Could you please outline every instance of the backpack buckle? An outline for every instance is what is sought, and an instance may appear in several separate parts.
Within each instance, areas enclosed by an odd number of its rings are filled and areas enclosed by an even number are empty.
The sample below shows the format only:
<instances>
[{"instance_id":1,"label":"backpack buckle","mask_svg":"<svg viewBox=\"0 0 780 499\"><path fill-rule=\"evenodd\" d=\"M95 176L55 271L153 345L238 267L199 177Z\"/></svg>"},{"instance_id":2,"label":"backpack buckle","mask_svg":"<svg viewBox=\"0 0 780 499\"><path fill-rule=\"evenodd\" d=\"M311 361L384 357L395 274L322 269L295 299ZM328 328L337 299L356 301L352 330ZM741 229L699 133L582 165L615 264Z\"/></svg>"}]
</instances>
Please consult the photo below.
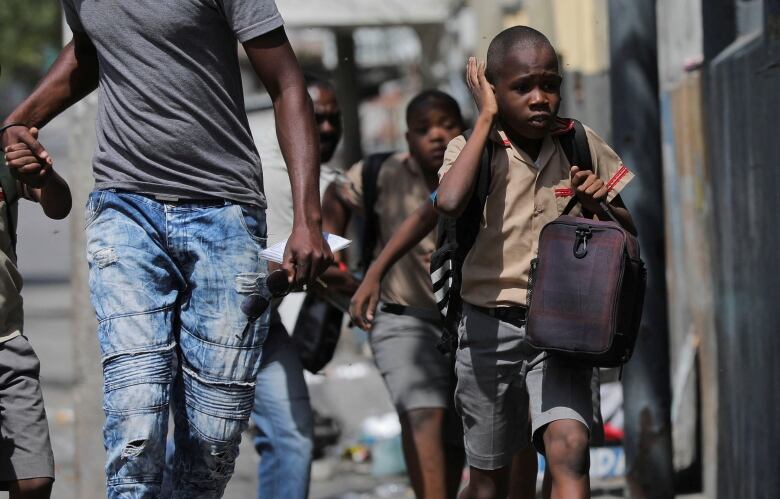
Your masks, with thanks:
<instances>
[{"instance_id":1,"label":"backpack buckle","mask_svg":"<svg viewBox=\"0 0 780 499\"><path fill-rule=\"evenodd\" d=\"M590 226L586 225L581 225L576 228L575 235L575 240L573 250L574 256L578 259L584 258L587 254L587 240L592 237L592 230Z\"/></svg>"}]
</instances>

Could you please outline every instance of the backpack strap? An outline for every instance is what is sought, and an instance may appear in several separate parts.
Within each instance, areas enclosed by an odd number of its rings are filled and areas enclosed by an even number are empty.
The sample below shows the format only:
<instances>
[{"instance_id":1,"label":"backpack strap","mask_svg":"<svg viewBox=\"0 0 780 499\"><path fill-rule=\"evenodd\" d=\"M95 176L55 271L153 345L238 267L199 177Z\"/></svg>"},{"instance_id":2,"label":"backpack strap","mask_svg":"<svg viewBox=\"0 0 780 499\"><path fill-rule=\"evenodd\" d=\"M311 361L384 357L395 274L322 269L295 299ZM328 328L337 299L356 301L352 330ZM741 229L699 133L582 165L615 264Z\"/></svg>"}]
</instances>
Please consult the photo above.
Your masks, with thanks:
<instances>
[{"instance_id":1,"label":"backpack strap","mask_svg":"<svg viewBox=\"0 0 780 499\"><path fill-rule=\"evenodd\" d=\"M6 210L7 228L14 251L16 250L16 229L18 213L18 200L17 183L11 174L8 167L2 166L0 169L0 186L3 190L0 194L6 203Z\"/></svg>"},{"instance_id":2,"label":"backpack strap","mask_svg":"<svg viewBox=\"0 0 780 499\"><path fill-rule=\"evenodd\" d=\"M490 189L492 174L493 143L490 138L482 152L476 185L474 191L465 211L452 226L454 231L457 223L458 249L464 259L474 243ZM463 132L464 137L468 141L473 131L471 128Z\"/></svg>"},{"instance_id":3,"label":"backpack strap","mask_svg":"<svg viewBox=\"0 0 780 499\"><path fill-rule=\"evenodd\" d=\"M593 171L593 164L586 132L584 127L580 121L572 119L573 128L559 137L559 141L564 152L570 164L578 166L582 170L588 170ZM571 199L564 209L562 214L568 214L578 202L576 195L573 195Z\"/></svg>"},{"instance_id":4,"label":"backpack strap","mask_svg":"<svg viewBox=\"0 0 780 499\"><path fill-rule=\"evenodd\" d=\"M360 266L365 273L374 257L374 253L379 235L378 228L378 218L374 209L377 198L377 182L380 169L382 165L394 152L390 151L370 155L366 157L363 163L361 172L362 182L364 211L363 224L363 231Z\"/></svg>"},{"instance_id":5,"label":"backpack strap","mask_svg":"<svg viewBox=\"0 0 780 499\"><path fill-rule=\"evenodd\" d=\"M462 264L475 241L478 233L482 216L489 192L492 174L493 144L490 140L482 152L476 185L465 210L458 218L439 216L437 250L431 259L431 276L438 309L443 319L444 325L442 335L436 346L441 352L446 354L455 351L457 340L457 328L462 310L462 302L460 295L462 276ZM473 130L465 130L463 136L468 140Z\"/></svg>"},{"instance_id":6,"label":"backpack strap","mask_svg":"<svg viewBox=\"0 0 780 499\"><path fill-rule=\"evenodd\" d=\"M482 153L480 167L476 186L475 195L479 204L479 212L480 218L484 209L489 192L492 175L493 144L490 137ZM463 134L468 140L473 130L469 129Z\"/></svg>"}]
</instances>

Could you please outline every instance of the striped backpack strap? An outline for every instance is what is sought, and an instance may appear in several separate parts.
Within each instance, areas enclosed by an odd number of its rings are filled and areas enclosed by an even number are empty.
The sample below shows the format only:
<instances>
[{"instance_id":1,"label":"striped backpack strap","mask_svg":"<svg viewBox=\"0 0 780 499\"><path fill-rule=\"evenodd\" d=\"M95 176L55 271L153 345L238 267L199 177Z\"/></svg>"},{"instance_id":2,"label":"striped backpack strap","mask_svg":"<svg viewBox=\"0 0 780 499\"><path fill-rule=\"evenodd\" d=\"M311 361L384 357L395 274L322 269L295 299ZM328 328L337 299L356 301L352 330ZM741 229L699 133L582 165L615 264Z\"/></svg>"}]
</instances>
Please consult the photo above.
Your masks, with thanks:
<instances>
[{"instance_id":1,"label":"striped backpack strap","mask_svg":"<svg viewBox=\"0 0 780 499\"><path fill-rule=\"evenodd\" d=\"M493 154L493 145L490 141L483 152L475 190L464 213L459 218L440 217L438 227L437 248L431 257L430 273L437 307L444 321L444 332L437 348L444 353L452 352L457 339L457 328L462 312L462 301L460 295L462 276L462 265L476 238L479 228L482 215L489 191L492 173L491 165ZM466 130L463 135L468 140L472 130Z\"/></svg>"}]
</instances>

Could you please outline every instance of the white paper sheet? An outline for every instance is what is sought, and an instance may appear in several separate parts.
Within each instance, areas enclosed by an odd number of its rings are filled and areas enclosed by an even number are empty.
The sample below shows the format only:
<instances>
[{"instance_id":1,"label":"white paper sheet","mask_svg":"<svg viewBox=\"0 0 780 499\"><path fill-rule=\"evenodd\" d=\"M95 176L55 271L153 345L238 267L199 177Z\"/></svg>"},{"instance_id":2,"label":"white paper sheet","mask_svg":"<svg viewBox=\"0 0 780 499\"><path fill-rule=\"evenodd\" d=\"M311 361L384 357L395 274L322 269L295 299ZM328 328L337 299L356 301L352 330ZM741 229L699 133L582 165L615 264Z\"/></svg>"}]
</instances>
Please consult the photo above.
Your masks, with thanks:
<instances>
[{"instance_id":1,"label":"white paper sheet","mask_svg":"<svg viewBox=\"0 0 780 499\"><path fill-rule=\"evenodd\" d=\"M283 254L289 237L281 241L264 250L260 253L260 257L267 260L281 264L283 261ZM323 236L330 247L331 251L335 253L349 246L352 241L337 235L323 232Z\"/></svg>"}]
</instances>

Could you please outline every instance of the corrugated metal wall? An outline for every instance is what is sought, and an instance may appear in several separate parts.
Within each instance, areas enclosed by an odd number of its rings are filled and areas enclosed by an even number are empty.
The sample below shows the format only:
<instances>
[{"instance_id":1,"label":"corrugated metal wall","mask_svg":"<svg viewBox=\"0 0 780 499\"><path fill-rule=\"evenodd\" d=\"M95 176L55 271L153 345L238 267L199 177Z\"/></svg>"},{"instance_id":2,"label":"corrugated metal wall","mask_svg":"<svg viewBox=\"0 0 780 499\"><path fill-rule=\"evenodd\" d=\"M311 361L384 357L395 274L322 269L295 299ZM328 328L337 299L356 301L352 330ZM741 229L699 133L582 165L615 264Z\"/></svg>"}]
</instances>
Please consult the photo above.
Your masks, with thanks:
<instances>
[{"instance_id":1,"label":"corrugated metal wall","mask_svg":"<svg viewBox=\"0 0 780 499\"><path fill-rule=\"evenodd\" d=\"M780 1L766 1L763 29L741 38L717 57L709 66L708 120L714 212L715 313L719 355L719 445L718 493L723 498L775 498L780 490L780 335L780 268L777 261L780 238L777 215L780 204L780 136L778 124L780 103Z\"/></svg>"},{"instance_id":2,"label":"corrugated metal wall","mask_svg":"<svg viewBox=\"0 0 780 499\"><path fill-rule=\"evenodd\" d=\"M669 33L659 37L659 46L667 234L667 281L670 299L670 324L674 359L680 360L688 338L693 338L699 357L699 392L701 399L702 449L705 497L730 499L775 498L780 490L780 359L780 271L775 261L779 240L775 218L780 202L780 137L780 0L658 0L658 26ZM691 428L687 425L679 436L674 443L692 442ZM678 447L676 457L691 458ZM673 372L673 383L679 381L678 372ZM691 37L701 27L701 38ZM698 24L691 30L691 20Z\"/></svg>"}]
</instances>

